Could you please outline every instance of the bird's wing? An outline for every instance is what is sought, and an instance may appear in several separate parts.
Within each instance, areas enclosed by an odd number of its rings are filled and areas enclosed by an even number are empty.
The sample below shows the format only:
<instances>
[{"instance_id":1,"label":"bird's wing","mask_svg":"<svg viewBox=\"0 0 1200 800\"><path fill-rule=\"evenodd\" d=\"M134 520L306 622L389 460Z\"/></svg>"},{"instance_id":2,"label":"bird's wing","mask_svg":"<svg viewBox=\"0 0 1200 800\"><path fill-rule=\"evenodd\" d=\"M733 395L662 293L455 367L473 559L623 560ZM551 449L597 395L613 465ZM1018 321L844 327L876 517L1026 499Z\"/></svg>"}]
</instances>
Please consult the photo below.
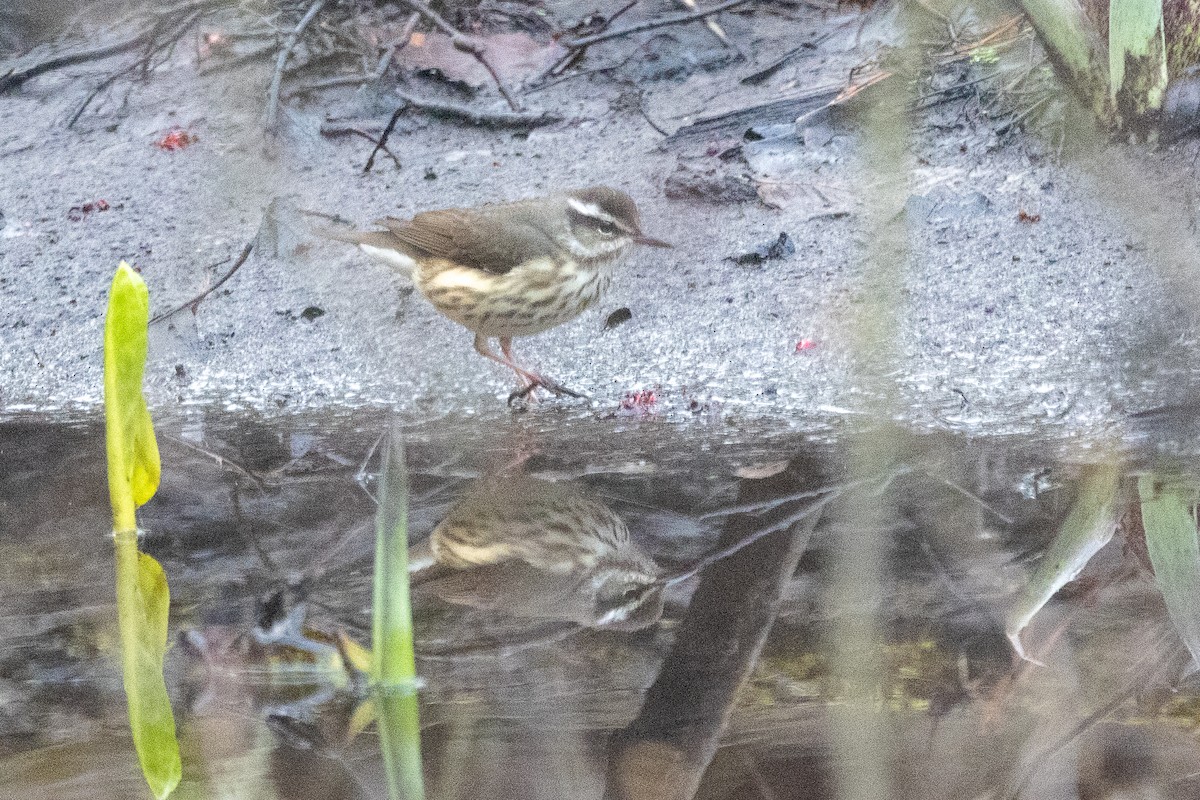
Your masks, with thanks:
<instances>
[{"instance_id":1,"label":"bird's wing","mask_svg":"<svg viewBox=\"0 0 1200 800\"><path fill-rule=\"evenodd\" d=\"M388 218L378 221L403 249L415 250L419 255L450 260L458 264L495 274L505 274L534 254L547 254L553 252L557 245L541 223L534 209L515 204L479 207L466 213L458 210L443 210L420 213L410 220Z\"/></svg>"}]
</instances>

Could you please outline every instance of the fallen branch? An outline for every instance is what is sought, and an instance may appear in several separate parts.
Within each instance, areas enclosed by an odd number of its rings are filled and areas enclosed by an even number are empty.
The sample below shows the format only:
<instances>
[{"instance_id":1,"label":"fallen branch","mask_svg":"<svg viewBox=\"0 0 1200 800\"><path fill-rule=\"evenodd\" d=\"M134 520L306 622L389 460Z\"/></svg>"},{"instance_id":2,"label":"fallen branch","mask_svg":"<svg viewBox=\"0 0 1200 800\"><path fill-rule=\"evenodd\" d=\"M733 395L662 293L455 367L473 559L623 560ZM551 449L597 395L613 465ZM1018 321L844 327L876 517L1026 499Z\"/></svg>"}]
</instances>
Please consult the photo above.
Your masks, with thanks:
<instances>
[{"instance_id":1,"label":"fallen branch","mask_svg":"<svg viewBox=\"0 0 1200 800\"><path fill-rule=\"evenodd\" d=\"M254 247L253 239L245 247L229 271L212 286L194 298L166 312L158 314L150 320L149 324L155 324L163 321L186 309L191 308L194 312L199 303L218 289L233 276L248 258ZM219 266L223 261L211 266Z\"/></svg>"},{"instance_id":2,"label":"fallen branch","mask_svg":"<svg viewBox=\"0 0 1200 800\"><path fill-rule=\"evenodd\" d=\"M146 43L157 29L157 24L124 40L107 45L76 51L53 57L22 70L11 70L0 78L0 93L14 89L31 79L45 73L68 66L106 58L132 50Z\"/></svg>"},{"instance_id":3,"label":"fallen branch","mask_svg":"<svg viewBox=\"0 0 1200 800\"><path fill-rule=\"evenodd\" d=\"M622 36L666 26L686 23L702 19L734 7L756 2L758 0L726 0L711 8L699 11L663 16L619 28L569 40L558 42L563 46L573 50Z\"/></svg>"},{"instance_id":4,"label":"fallen branch","mask_svg":"<svg viewBox=\"0 0 1200 800\"><path fill-rule=\"evenodd\" d=\"M278 131L278 111L280 99L280 91L284 69L304 31L326 3L326 0L316 0L288 36L283 47L278 54L274 71L268 94L268 99L266 115L266 129L271 132Z\"/></svg>"},{"instance_id":5,"label":"fallen branch","mask_svg":"<svg viewBox=\"0 0 1200 800\"><path fill-rule=\"evenodd\" d=\"M421 0L402 0L405 4L420 14L449 37L455 48L471 54L488 72L496 84L499 91L514 112L522 112L522 107L502 79L487 57L487 46L477 38L463 34Z\"/></svg>"},{"instance_id":6,"label":"fallen branch","mask_svg":"<svg viewBox=\"0 0 1200 800\"><path fill-rule=\"evenodd\" d=\"M435 115L446 116L463 120L472 124L486 126L522 128L534 127L560 121L561 117L543 112L532 112L516 111L512 112L479 110L460 104L417 97L398 89L396 93L407 104Z\"/></svg>"}]
</instances>

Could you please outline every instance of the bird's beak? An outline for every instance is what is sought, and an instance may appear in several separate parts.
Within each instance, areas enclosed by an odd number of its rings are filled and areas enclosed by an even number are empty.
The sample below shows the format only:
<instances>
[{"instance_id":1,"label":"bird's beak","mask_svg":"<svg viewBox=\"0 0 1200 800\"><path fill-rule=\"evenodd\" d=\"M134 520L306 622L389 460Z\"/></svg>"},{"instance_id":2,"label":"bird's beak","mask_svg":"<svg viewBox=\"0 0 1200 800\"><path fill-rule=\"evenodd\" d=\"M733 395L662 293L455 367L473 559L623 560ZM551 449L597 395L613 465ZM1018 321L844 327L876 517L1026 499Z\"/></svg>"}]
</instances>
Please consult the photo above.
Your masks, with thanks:
<instances>
[{"instance_id":1,"label":"bird's beak","mask_svg":"<svg viewBox=\"0 0 1200 800\"><path fill-rule=\"evenodd\" d=\"M662 240L644 236L637 236L632 240L637 244L660 248L670 248L674 246Z\"/></svg>"}]
</instances>

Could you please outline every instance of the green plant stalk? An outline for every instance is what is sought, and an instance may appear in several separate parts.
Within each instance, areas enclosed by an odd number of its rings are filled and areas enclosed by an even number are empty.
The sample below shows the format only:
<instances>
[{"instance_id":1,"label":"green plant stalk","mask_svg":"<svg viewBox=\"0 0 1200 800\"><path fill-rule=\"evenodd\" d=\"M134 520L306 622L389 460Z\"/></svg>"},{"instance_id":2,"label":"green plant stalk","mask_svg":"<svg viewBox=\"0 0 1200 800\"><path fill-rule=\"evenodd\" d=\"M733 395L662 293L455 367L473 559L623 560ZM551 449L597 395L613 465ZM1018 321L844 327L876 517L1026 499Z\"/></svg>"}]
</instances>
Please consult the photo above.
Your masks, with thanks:
<instances>
[{"instance_id":1,"label":"green plant stalk","mask_svg":"<svg viewBox=\"0 0 1200 800\"><path fill-rule=\"evenodd\" d=\"M392 428L385 442L378 511L373 608L372 680L374 684L382 752L389 783L389 793L393 800L419 800L424 797L414 646L407 559L407 476L401 439L397 430Z\"/></svg>"},{"instance_id":2,"label":"green plant stalk","mask_svg":"<svg viewBox=\"0 0 1200 800\"><path fill-rule=\"evenodd\" d=\"M104 390L108 484L113 512L118 620L121 646L123 682L127 698L131 732L143 774L154 796L161 799L169 796L181 780L181 761L175 727L163 674L168 629L169 593L165 574L154 558L139 552L136 508L149 500L157 489L160 476L160 461L154 431L141 388L148 345L149 294L142 279L122 261L111 285L104 335Z\"/></svg>"}]
</instances>

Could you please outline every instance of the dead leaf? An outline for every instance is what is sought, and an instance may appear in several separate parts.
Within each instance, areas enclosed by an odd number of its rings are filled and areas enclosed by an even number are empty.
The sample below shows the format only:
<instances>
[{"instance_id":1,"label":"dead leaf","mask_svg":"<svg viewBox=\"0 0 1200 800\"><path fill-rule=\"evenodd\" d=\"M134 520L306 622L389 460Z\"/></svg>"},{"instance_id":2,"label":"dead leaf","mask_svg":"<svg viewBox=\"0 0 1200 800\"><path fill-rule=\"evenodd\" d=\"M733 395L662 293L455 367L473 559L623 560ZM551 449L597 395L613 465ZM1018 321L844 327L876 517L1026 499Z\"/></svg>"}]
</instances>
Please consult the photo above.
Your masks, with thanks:
<instances>
[{"instance_id":1,"label":"dead leaf","mask_svg":"<svg viewBox=\"0 0 1200 800\"><path fill-rule=\"evenodd\" d=\"M478 88L493 83L487 70L471 53L457 49L448 35L438 32L426 34L414 34L407 45L396 54L396 62L401 68L418 72L437 71L447 80ZM518 83L541 72L562 57L567 51L556 43L542 44L523 32L493 34L479 39L486 45L486 57L506 83Z\"/></svg>"}]
</instances>

